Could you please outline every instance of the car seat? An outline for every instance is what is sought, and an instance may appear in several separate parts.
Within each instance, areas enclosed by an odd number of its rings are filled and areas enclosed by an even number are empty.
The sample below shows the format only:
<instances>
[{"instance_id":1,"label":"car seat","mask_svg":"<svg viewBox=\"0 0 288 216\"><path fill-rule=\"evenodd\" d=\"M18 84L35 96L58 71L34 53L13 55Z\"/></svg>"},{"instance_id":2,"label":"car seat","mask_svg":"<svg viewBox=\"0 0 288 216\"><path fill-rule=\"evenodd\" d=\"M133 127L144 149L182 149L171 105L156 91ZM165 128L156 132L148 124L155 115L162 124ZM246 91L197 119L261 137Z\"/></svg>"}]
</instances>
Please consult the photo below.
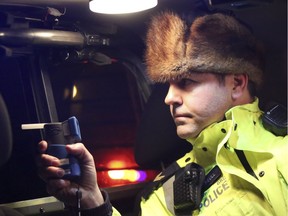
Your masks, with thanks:
<instances>
[{"instance_id":1,"label":"car seat","mask_svg":"<svg viewBox=\"0 0 288 216\"><path fill-rule=\"evenodd\" d=\"M11 127L10 120L7 108L3 98L1 94L0 95L0 111L1 109L0 116L0 120L1 118L0 125L0 166L4 165L8 160L10 157L12 150L12 132Z\"/></svg>"},{"instance_id":2,"label":"car seat","mask_svg":"<svg viewBox=\"0 0 288 216\"><path fill-rule=\"evenodd\" d=\"M6 163L9 159L11 155L13 143L12 140L12 132L10 120L7 108L1 93L0 94L0 167ZM4 206L0 206L0 216L22 216L22 214L11 208L9 208Z\"/></svg>"}]
</instances>

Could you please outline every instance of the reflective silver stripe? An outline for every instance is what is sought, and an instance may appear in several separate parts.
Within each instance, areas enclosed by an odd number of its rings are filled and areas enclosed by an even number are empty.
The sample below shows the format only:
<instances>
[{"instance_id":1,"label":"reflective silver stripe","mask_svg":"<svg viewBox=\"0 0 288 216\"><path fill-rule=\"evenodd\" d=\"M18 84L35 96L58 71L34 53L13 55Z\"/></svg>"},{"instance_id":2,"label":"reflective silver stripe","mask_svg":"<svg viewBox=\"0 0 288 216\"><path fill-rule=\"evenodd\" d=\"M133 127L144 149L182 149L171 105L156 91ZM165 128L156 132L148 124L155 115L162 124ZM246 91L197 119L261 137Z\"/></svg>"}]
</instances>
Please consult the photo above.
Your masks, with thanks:
<instances>
[{"instance_id":1,"label":"reflective silver stripe","mask_svg":"<svg viewBox=\"0 0 288 216\"><path fill-rule=\"evenodd\" d=\"M174 215L175 215L174 208L174 200L173 185L174 179L175 181L175 176L173 176L163 184L162 188L163 188L165 200L167 209Z\"/></svg>"}]
</instances>

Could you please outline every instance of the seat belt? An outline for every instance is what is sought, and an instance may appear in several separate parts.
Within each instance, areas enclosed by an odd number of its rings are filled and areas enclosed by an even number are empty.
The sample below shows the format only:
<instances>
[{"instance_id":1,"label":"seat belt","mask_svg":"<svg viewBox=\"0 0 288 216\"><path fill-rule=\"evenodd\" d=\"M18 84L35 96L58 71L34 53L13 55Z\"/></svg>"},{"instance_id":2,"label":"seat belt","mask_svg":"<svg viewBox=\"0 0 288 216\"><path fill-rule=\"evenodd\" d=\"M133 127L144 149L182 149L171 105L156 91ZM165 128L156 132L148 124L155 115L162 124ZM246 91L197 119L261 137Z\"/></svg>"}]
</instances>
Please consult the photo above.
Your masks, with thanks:
<instances>
[{"instance_id":1,"label":"seat belt","mask_svg":"<svg viewBox=\"0 0 288 216\"><path fill-rule=\"evenodd\" d=\"M148 199L151 193L155 190L156 190L164 183L176 173L177 171L181 169L181 167L176 163L178 162L174 162L165 169L157 176L156 177L154 181L149 183L144 189L142 195L142 197L146 200Z\"/></svg>"}]
</instances>

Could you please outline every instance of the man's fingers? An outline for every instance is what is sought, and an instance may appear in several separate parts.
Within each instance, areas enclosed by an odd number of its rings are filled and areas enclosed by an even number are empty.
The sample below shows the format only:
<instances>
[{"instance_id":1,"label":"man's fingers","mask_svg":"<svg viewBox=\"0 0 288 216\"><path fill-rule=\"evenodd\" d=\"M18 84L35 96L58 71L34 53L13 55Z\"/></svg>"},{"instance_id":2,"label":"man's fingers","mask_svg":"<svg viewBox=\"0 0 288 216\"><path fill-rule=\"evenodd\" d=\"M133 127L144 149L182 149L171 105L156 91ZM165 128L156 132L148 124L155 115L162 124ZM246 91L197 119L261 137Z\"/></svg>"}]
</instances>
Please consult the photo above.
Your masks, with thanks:
<instances>
[{"instance_id":1,"label":"man's fingers","mask_svg":"<svg viewBox=\"0 0 288 216\"><path fill-rule=\"evenodd\" d=\"M63 177L65 173L65 171L61 168L50 166L46 167L43 167L39 168L38 173L41 178L42 179L46 182L47 182L52 179L59 179Z\"/></svg>"},{"instance_id":2,"label":"man's fingers","mask_svg":"<svg viewBox=\"0 0 288 216\"><path fill-rule=\"evenodd\" d=\"M60 166L61 164L59 159L53 156L46 154L41 154L36 157L36 164L38 167L53 166Z\"/></svg>"},{"instance_id":3,"label":"man's fingers","mask_svg":"<svg viewBox=\"0 0 288 216\"><path fill-rule=\"evenodd\" d=\"M62 179L49 179L51 180L47 181L47 192L51 195L56 196L59 192L59 191L63 190L68 187L69 187L71 183L70 182L70 181Z\"/></svg>"},{"instance_id":4,"label":"man's fingers","mask_svg":"<svg viewBox=\"0 0 288 216\"><path fill-rule=\"evenodd\" d=\"M41 153L45 153L47 149L48 145L46 141L42 140L43 141L40 141L37 147L38 147L38 152Z\"/></svg>"}]
</instances>

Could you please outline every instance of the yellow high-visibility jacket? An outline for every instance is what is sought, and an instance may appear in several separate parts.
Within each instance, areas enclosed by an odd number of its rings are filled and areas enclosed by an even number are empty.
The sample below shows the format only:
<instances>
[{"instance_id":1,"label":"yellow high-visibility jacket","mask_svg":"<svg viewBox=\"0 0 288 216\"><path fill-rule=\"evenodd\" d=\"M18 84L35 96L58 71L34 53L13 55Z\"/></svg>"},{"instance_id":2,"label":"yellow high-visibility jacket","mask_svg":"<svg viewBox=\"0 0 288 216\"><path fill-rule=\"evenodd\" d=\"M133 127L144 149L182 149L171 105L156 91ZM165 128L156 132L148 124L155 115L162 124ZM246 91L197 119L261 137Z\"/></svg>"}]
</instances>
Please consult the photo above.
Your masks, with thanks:
<instances>
[{"instance_id":1,"label":"yellow high-visibility jacket","mask_svg":"<svg viewBox=\"0 0 288 216\"><path fill-rule=\"evenodd\" d=\"M277 136L266 130L263 126L261 118L262 112L259 108L258 103L258 98L254 103L238 106L227 111L225 120L211 125L201 132L197 138L189 140L193 146L193 150L177 161L179 167L184 167L189 163L194 162L204 167L206 174L217 164L222 172L222 177L217 180L210 188L205 191L199 210L195 210L188 215L205 215L209 216L216 215L244 215L258 216L271 215L286 216L288 213L288 136L283 137ZM173 196L173 185L174 177L172 177L155 191L153 191L147 200L142 199L141 204L141 216L155 216L174 215ZM239 149L243 153L254 175L247 173L243 165L236 153Z\"/></svg>"}]
</instances>

